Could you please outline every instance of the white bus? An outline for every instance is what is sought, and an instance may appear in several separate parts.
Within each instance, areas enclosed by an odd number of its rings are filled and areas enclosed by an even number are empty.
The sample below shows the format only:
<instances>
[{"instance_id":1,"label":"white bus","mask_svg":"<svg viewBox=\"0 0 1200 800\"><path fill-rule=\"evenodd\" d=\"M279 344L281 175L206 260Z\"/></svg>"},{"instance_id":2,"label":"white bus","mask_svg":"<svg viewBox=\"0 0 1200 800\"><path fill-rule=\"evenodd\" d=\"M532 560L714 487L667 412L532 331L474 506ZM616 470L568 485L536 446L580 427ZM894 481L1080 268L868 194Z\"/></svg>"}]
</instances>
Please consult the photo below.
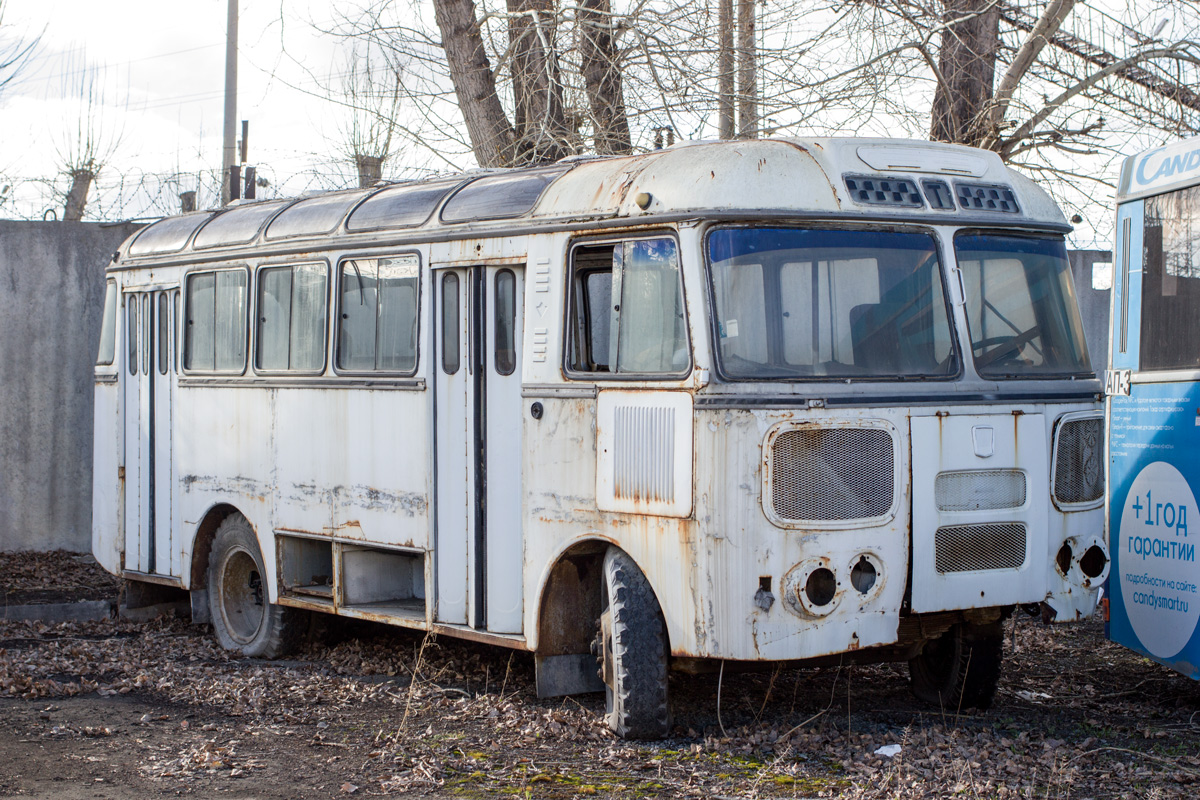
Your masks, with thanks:
<instances>
[{"instance_id":1,"label":"white bus","mask_svg":"<svg viewBox=\"0 0 1200 800\"><path fill-rule=\"evenodd\" d=\"M1101 389L1089 363L1063 240L1069 226L1048 195L985 151L905 140L818 139L693 143L632 157L577 159L542 168L482 172L184 215L152 224L125 242L108 267L105 321L95 378L94 555L115 575L186 589L224 646L252 656L277 657L295 640L307 611L372 620L534 652L540 695L606 690L611 728L628 737L658 737L668 731L668 674L736 662L908 660L917 696L951 707L988 706L1000 671L1002 621L1019 606L1060 622L1091 615L1097 599L1096 553L1106 565L1102 475L1081 456L1101 438Z\"/></svg>"}]
</instances>

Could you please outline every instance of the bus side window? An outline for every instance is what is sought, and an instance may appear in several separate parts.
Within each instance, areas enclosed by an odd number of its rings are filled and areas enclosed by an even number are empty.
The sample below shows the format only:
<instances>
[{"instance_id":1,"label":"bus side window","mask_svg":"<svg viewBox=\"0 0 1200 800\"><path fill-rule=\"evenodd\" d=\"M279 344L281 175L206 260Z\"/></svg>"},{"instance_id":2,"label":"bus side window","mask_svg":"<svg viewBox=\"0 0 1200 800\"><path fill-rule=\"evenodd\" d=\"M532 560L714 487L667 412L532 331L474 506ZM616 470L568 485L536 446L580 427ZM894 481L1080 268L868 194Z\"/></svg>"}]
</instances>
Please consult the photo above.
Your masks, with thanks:
<instances>
[{"instance_id":1,"label":"bus side window","mask_svg":"<svg viewBox=\"0 0 1200 800\"><path fill-rule=\"evenodd\" d=\"M676 245L673 239L662 238L577 247L572 254L572 297L570 326L569 369L578 372L633 374L679 374L690 366L690 355Z\"/></svg>"},{"instance_id":2,"label":"bus side window","mask_svg":"<svg viewBox=\"0 0 1200 800\"><path fill-rule=\"evenodd\" d=\"M158 296L158 323L157 344L158 370L160 374L167 374L169 365L170 331L167 292L160 292Z\"/></svg>"},{"instance_id":3,"label":"bus side window","mask_svg":"<svg viewBox=\"0 0 1200 800\"><path fill-rule=\"evenodd\" d=\"M262 268L259 273L258 283L256 368L268 371L319 371L324 367L326 304L326 268L322 262L283 267Z\"/></svg>"},{"instance_id":4,"label":"bus side window","mask_svg":"<svg viewBox=\"0 0 1200 800\"><path fill-rule=\"evenodd\" d=\"M389 258L348 260L341 264L339 278L340 299L336 366L339 370L394 372L412 374L417 369L418 261L416 255Z\"/></svg>"},{"instance_id":5,"label":"bus side window","mask_svg":"<svg viewBox=\"0 0 1200 800\"><path fill-rule=\"evenodd\" d=\"M138 326L137 317L138 303L136 295L128 295L126 301L127 326L128 332L127 340L128 348L127 366L130 375L137 375L138 369Z\"/></svg>"},{"instance_id":6,"label":"bus side window","mask_svg":"<svg viewBox=\"0 0 1200 800\"><path fill-rule=\"evenodd\" d=\"M445 374L454 374L458 371L460 364L459 321L459 281L456 273L446 273L442 280L442 366Z\"/></svg>"},{"instance_id":7,"label":"bus side window","mask_svg":"<svg viewBox=\"0 0 1200 800\"><path fill-rule=\"evenodd\" d=\"M248 274L242 269L191 273L187 278L185 302L184 355L184 370L199 371L241 373L245 367L247 308L246 295Z\"/></svg>"},{"instance_id":8,"label":"bus side window","mask_svg":"<svg viewBox=\"0 0 1200 800\"><path fill-rule=\"evenodd\" d=\"M103 312L103 317L98 354L96 362L96 366L112 365L115 359L118 295L115 281L109 280L106 284L105 302Z\"/></svg>"}]
</instances>

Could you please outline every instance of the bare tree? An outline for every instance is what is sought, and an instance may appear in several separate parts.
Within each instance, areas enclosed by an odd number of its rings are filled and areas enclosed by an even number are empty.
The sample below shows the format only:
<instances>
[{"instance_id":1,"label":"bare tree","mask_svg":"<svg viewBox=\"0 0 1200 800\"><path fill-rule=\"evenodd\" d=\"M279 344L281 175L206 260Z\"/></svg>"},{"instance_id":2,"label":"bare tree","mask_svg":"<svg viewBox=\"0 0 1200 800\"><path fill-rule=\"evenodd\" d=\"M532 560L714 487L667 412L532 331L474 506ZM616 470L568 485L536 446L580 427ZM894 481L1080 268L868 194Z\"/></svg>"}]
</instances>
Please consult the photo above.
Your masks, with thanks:
<instances>
[{"instance_id":1,"label":"bare tree","mask_svg":"<svg viewBox=\"0 0 1200 800\"><path fill-rule=\"evenodd\" d=\"M368 39L406 66L404 138L438 158L458 165L463 155L486 167L533 163L581 152L618 153L650 148L676 137L783 135L874 135L928 137L983 146L1036 174L1049 177L1082 202L1103 194L1076 188L1083 181L1110 175L1118 152L1140 148L1166 132L1183 135L1200 129L1200 9L1190 0L1114 0L1117 10L1090 0L812 0L801 7L787 0L576 0L434 0L432 14L417 0L358 0L328 32L352 41Z\"/></svg>"},{"instance_id":2,"label":"bare tree","mask_svg":"<svg viewBox=\"0 0 1200 800\"><path fill-rule=\"evenodd\" d=\"M985 137L982 125L988 119L984 112L992 101L999 35L999 13L996 0L943 0L944 8L934 97L932 102L930 135L931 139L975 145Z\"/></svg>"},{"instance_id":3,"label":"bare tree","mask_svg":"<svg viewBox=\"0 0 1200 800\"><path fill-rule=\"evenodd\" d=\"M510 45L517 159L522 162L534 163L557 160L572 153L572 133L566 124L556 42L557 16L552 0L507 0L509 16L508 28Z\"/></svg>"},{"instance_id":4,"label":"bare tree","mask_svg":"<svg viewBox=\"0 0 1200 800\"><path fill-rule=\"evenodd\" d=\"M402 66L391 61L368 42L361 42L347 52L346 65L337 96L339 105L345 112L339 117L337 147L354 168L359 188L369 188L382 180L385 166L400 148L400 138L397 134L404 95L404 74Z\"/></svg>"},{"instance_id":5,"label":"bare tree","mask_svg":"<svg viewBox=\"0 0 1200 800\"><path fill-rule=\"evenodd\" d=\"M5 0L0 0L0 95L19 77L28 66L40 42L40 34L30 38L8 33L13 26L5 24L6 6Z\"/></svg>"},{"instance_id":6,"label":"bare tree","mask_svg":"<svg viewBox=\"0 0 1200 800\"><path fill-rule=\"evenodd\" d=\"M106 109L106 97L103 67L88 66L78 69L69 69L64 72L64 95L72 100L75 106L66 125L63 136L57 143L58 157L63 173L70 183L65 195L63 221L78 221L83 218L93 184L121 143L124 134L120 128L114 129Z\"/></svg>"},{"instance_id":7,"label":"bare tree","mask_svg":"<svg viewBox=\"0 0 1200 800\"><path fill-rule=\"evenodd\" d=\"M623 90L623 84L614 35L615 28L610 0L581 0L578 25L581 69L591 110L596 152L603 155L631 153L632 146Z\"/></svg>"},{"instance_id":8,"label":"bare tree","mask_svg":"<svg viewBox=\"0 0 1200 800\"><path fill-rule=\"evenodd\" d=\"M757 46L756 37L756 0L738 0L737 33L737 57L739 138L757 138L759 125L758 110Z\"/></svg>"},{"instance_id":9,"label":"bare tree","mask_svg":"<svg viewBox=\"0 0 1200 800\"><path fill-rule=\"evenodd\" d=\"M435 15L452 83L475 156L482 167L506 166L514 162L515 131L501 103L489 57L484 45L482 30L476 16L476 6L472 0L433 0Z\"/></svg>"}]
</instances>

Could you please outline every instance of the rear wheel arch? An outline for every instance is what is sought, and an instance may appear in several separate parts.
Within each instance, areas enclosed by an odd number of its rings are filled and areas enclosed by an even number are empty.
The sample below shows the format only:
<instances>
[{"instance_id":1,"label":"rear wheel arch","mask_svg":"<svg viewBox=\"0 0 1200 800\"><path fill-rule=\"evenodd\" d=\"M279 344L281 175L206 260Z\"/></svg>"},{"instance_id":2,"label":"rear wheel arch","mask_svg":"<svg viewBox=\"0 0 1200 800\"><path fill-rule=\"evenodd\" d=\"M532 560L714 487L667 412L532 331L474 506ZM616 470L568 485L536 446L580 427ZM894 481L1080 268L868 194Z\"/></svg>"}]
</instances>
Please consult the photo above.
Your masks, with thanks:
<instances>
[{"instance_id":1,"label":"rear wheel arch","mask_svg":"<svg viewBox=\"0 0 1200 800\"><path fill-rule=\"evenodd\" d=\"M307 631L309 620L306 612L272 603L269 598L268 571L258 538L252 525L244 515L237 513L226 516L218 527L212 546L207 578L208 597L211 621L216 639L225 649L237 651L251 657L274 658L284 655L296 647Z\"/></svg>"},{"instance_id":2,"label":"rear wheel arch","mask_svg":"<svg viewBox=\"0 0 1200 800\"><path fill-rule=\"evenodd\" d=\"M206 512L196 530L192 544L190 576L188 587L193 590L202 590L207 588L207 576L213 543L218 529L226 518L234 514L241 514L240 510L231 504L221 503L213 506Z\"/></svg>"}]
</instances>

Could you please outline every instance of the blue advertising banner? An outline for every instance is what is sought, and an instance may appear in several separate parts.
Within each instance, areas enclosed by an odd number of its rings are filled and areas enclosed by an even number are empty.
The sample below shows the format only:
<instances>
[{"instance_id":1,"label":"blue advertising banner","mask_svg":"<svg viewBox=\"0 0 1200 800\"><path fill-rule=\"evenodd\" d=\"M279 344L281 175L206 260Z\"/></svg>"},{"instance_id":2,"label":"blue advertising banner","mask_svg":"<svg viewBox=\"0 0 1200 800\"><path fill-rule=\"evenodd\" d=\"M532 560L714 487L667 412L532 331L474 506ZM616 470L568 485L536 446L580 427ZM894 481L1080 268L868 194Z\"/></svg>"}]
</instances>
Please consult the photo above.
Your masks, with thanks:
<instances>
[{"instance_id":1,"label":"blue advertising banner","mask_svg":"<svg viewBox=\"0 0 1200 800\"><path fill-rule=\"evenodd\" d=\"M1200 383L1133 384L1130 396L1110 397L1109 472L1110 489L1109 542L1113 563L1108 583L1110 617L1108 625L1109 638L1194 678L1200 678L1200 634L1196 631L1200 615L1200 569L1195 548L1200 538L1200 514L1195 497L1200 490Z\"/></svg>"}]
</instances>

